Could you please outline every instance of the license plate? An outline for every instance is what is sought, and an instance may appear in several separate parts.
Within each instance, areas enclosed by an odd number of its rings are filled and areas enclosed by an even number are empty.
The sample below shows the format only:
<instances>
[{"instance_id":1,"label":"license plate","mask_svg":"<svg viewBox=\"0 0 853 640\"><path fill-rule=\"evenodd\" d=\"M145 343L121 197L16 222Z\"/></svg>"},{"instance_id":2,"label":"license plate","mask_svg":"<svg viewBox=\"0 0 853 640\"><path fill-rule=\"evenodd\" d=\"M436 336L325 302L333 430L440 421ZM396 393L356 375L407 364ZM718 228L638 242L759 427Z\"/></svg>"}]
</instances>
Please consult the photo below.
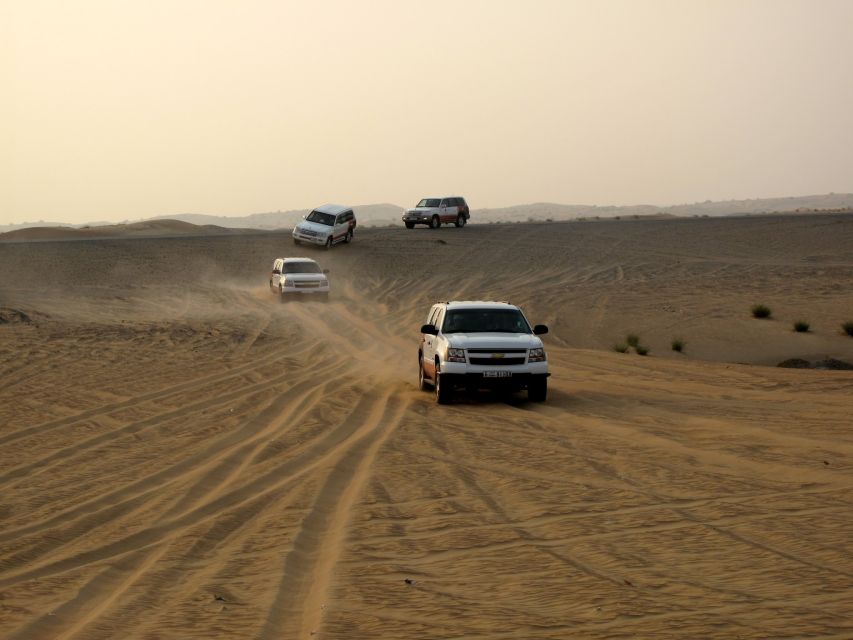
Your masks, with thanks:
<instances>
[{"instance_id":1,"label":"license plate","mask_svg":"<svg viewBox=\"0 0 853 640\"><path fill-rule=\"evenodd\" d=\"M496 378L511 377L513 372L502 370L498 370L496 371L487 371L483 372L483 377L488 378Z\"/></svg>"}]
</instances>

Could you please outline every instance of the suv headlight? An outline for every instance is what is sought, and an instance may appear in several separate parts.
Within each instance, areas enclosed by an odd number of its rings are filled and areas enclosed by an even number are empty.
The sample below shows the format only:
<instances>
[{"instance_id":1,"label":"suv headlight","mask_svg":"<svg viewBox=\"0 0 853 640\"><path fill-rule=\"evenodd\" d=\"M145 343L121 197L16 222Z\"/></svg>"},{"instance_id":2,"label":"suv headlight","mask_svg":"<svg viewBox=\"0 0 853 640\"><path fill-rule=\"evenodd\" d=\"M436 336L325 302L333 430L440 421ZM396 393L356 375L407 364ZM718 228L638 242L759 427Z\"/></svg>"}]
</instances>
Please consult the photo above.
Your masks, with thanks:
<instances>
[{"instance_id":1,"label":"suv headlight","mask_svg":"<svg viewBox=\"0 0 853 640\"><path fill-rule=\"evenodd\" d=\"M292 287L294 283L294 281L293 280L288 278L284 278L283 285L285 287Z\"/></svg>"},{"instance_id":2,"label":"suv headlight","mask_svg":"<svg viewBox=\"0 0 853 640\"><path fill-rule=\"evenodd\" d=\"M446 356L446 360L449 362L459 362L464 363L466 362L464 349L458 348L448 348Z\"/></svg>"},{"instance_id":3,"label":"suv headlight","mask_svg":"<svg viewBox=\"0 0 853 640\"><path fill-rule=\"evenodd\" d=\"M538 362L545 361L546 357L545 352L543 348L535 348L529 350L528 362Z\"/></svg>"}]
</instances>

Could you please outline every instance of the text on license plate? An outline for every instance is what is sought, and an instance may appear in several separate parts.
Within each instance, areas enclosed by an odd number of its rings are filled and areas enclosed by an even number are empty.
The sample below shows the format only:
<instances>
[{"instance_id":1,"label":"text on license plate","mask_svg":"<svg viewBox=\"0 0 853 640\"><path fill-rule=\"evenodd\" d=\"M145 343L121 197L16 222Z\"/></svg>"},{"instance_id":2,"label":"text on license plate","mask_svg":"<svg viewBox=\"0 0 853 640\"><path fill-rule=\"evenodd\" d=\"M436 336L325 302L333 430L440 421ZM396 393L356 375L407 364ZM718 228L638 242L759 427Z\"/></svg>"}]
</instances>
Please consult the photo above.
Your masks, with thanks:
<instances>
[{"instance_id":1,"label":"text on license plate","mask_svg":"<svg viewBox=\"0 0 853 640\"><path fill-rule=\"evenodd\" d=\"M493 378L512 377L512 371L499 370L495 371L483 371L483 377L488 378Z\"/></svg>"}]
</instances>

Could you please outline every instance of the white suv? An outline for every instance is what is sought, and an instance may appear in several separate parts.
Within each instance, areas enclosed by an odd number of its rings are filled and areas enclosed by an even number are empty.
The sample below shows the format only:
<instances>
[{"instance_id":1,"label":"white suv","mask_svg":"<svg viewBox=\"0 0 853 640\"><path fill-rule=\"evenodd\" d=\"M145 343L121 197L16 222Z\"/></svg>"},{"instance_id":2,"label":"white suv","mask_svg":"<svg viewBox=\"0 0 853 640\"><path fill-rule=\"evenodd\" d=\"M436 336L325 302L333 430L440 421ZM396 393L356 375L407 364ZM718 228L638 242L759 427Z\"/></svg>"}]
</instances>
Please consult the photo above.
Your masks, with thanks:
<instances>
[{"instance_id":1,"label":"white suv","mask_svg":"<svg viewBox=\"0 0 853 640\"><path fill-rule=\"evenodd\" d=\"M292 232L293 241L297 246L303 242L320 245L329 248L341 242L348 243L352 241L357 222L353 210L348 207L332 204L327 204L312 210L303 220L295 226Z\"/></svg>"},{"instance_id":2,"label":"white suv","mask_svg":"<svg viewBox=\"0 0 853 640\"><path fill-rule=\"evenodd\" d=\"M274 262L269 282L270 289L279 295L282 302L298 298L303 299L318 299L324 301L328 300L329 292L328 269L322 270L317 262L309 258L296 257L278 258Z\"/></svg>"},{"instance_id":3,"label":"white suv","mask_svg":"<svg viewBox=\"0 0 853 640\"><path fill-rule=\"evenodd\" d=\"M417 224L425 224L434 229L439 228L442 223L453 223L457 227L464 227L470 217L470 210L464 198L456 196L448 197L424 198L414 208L406 210L402 218L407 229L412 229Z\"/></svg>"},{"instance_id":4,"label":"white suv","mask_svg":"<svg viewBox=\"0 0 853 640\"><path fill-rule=\"evenodd\" d=\"M421 328L422 337L418 352L420 389L434 388L437 402L443 404L451 402L455 389L503 388L512 391L526 389L530 400L538 402L545 401L547 394L548 365L542 341L538 336L549 332L545 324L531 327L519 307L505 302L466 302L455 301L433 304L424 324Z\"/></svg>"}]
</instances>

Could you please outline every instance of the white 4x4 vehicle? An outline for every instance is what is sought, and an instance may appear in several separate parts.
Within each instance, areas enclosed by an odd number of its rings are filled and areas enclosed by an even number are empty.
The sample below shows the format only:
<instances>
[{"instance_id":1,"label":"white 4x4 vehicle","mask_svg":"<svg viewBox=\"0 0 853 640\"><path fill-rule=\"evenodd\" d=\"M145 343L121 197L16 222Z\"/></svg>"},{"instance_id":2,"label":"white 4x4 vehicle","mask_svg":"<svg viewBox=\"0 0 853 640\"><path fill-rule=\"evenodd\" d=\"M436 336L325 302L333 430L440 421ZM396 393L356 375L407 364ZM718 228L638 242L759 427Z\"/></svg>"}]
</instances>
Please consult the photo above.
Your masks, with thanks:
<instances>
[{"instance_id":1,"label":"white 4x4 vehicle","mask_svg":"<svg viewBox=\"0 0 853 640\"><path fill-rule=\"evenodd\" d=\"M406 210L402 218L407 229L412 229L417 224L425 224L434 229L439 228L442 223L453 223L457 227L464 227L470 217L470 211L464 197L453 196L454 197L426 198L422 199L414 208Z\"/></svg>"},{"instance_id":2,"label":"white 4x4 vehicle","mask_svg":"<svg viewBox=\"0 0 853 640\"><path fill-rule=\"evenodd\" d=\"M532 328L519 307L505 302L463 302L455 301L438 303L433 305L421 330L422 337L418 352L420 390L434 387L437 403L444 404L451 402L455 389L503 388L512 391L526 389L530 401L545 402L547 391L548 365L542 341L538 336L548 332L546 325L537 325Z\"/></svg>"},{"instance_id":3,"label":"white 4x4 vehicle","mask_svg":"<svg viewBox=\"0 0 853 640\"><path fill-rule=\"evenodd\" d=\"M313 210L300 222L295 226L292 232L293 242L297 245L303 242L320 245L329 248L340 242L348 243L352 241L357 222L354 212L351 208L333 204L327 204Z\"/></svg>"},{"instance_id":4,"label":"white 4x4 vehicle","mask_svg":"<svg viewBox=\"0 0 853 640\"><path fill-rule=\"evenodd\" d=\"M269 282L270 289L279 295L282 302L298 298L305 298L318 299L324 301L328 300L329 292L328 269L322 270L318 264L311 258L291 257L289 258L278 258L274 262Z\"/></svg>"}]
</instances>

